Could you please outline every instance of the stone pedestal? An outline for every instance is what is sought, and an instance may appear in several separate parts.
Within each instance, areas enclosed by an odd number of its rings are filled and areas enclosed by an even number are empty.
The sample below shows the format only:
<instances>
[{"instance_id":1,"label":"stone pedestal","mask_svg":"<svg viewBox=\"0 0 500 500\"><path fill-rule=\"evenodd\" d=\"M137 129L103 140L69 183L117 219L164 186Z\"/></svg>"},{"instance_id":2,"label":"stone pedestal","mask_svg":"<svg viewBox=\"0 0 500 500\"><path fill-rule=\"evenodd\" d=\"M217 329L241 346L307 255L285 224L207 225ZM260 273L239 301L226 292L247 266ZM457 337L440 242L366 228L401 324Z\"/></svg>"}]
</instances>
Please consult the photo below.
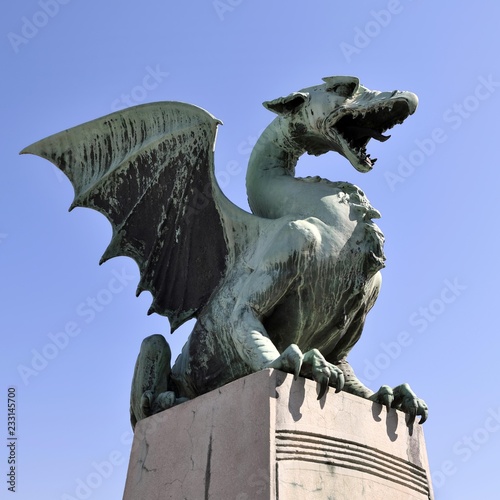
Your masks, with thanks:
<instances>
[{"instance_id":1,"label":"stone pedestal","mask_svg":"<svg viewBox=\"0 0 500 500\"><path fill-rule=\"evenodd\" d=\"M403 413L392 410L388 413L381 406L343 392L336 394L331 390L318 402L316 383L274 370L264 370L142 421L136 427L123 500L239 500L276 499L285 500L428 499L433 497L423 433L420 426L415 425L411 437L406 427Z\"/></svg>"}]
</instances>

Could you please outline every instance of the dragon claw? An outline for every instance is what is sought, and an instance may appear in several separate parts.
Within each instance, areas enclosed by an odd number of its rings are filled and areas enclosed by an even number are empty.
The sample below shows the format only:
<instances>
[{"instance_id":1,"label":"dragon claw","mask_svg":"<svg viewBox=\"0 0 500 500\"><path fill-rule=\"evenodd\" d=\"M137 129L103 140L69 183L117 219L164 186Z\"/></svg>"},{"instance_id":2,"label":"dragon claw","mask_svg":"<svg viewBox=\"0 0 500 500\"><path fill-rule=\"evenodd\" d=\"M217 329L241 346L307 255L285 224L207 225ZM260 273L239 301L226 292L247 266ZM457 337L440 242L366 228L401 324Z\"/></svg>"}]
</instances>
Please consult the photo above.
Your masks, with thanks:
<instances>
[{"instance_id":1,"label":"dragon claw","mask_svg":"<svg viewBox=\"0 0 500 500\"><path fill-rule=\"evenodd\" d=\"M323 370L321 373L321 377L319 377L313 373L313 379L320 384L320 388L317 399L320 400L326 393L330 385L335 388L335 394L341 391L344 385L345 381L343 373L332 369L333 364L332 366L328 367L328 370Z\"/></svg>"},{"instance_id":2,"label":"dragon claw","mask_svg":"<svg viewBox=\"0 0 500 500\"><path fill-rule=\"evenodd\" d=\"M422 416L421 417L419 421L420 426L422 424L427 420L428 416L428 409L426 405L425 404L425 408L423 408L421 413L418 413Z\"/></svg>"},{"instance_id":3,"label":"dragon claw","mask_svg":"<svg viewBox=\"0 0 500 500\"><path fill-rule=\"evenodd\" d=\"M149 416L152 414L152 410L154 399L153 391L149 390L143 393L141 397L141 407L142 411L145 416Z\"/></svg>"},{"instance_id":4,"label":"dragon claw","mask_svg":"<svg viewBox=\"0 0 500 500\"><path fill-rule=\"evenodd\" d=\"M403 384L394 388L394 394L395 398L393 406L401 410L407 414L407 419L406 423L409 428L414 424L417 416L420 416L419 424L423 424L428 418L428 407L424 400L417 397L408 384Z\"/></svg>"},{"instance_id":5,"label":"dragon claw","mask_svg":"<svg viewBox=\"0 0 500 500\"><path fill-rule=\"evenodd\" d=\"M304 354L304 374L317 382L320 386L317 400L322 398L326 393L329 386L335 387L335 392L338 393L343 389L345 382L344 374L338 367L328 362L317 349L313 349Z\"/></svg>"},{"instance_id":6,"label":"dragon claw","mask_svg":"<svg viewBox=\"0 0 500 500\"><path fill-rule=\"evenodd\" d=\"M319 400L324 396L327 391L328 387L328 379L324 378L320 383L320 391L319 391L317 399Z\"/></svg>"},{"instance_id":7,"label":"dragon claw","mask_svg":"<svg viewBox=\"0 0 500 500\"><path fill-rule=\"evenodd\" d=\"M391 408L392 404L394 400L394 394L392 388L386 385L382 385L375 395L373 399L378 403L386 407L388 412Z\"/></svg>"},{"instance_id":8,"label":"dragon claw","mask_svg":"<svg viewBox=\"0 0 500 500\"><path fill-rule=\"evenodd\" d=\"M289 373L293 373L295 381L299 377L302 367L303 359L303 355L299 348L294 344L292 344L286 348L280 356L268 365L269 368L273 368L277 369L282 370Z\"/></svg>"},{"instance_id":9,"label":"dragon claw","mask_svg":"<svg viewBox=\"0 0 500 500\"><path fill-rule=\"evenodd\" d=\"M337 380L336 393L340 392L344 387L345 383L345 377L342 371L339 372L337 376Z\"/></svg>"},{"instance_id":10,"label":"dragon claw","mask_svg":"<svg viewBox=\"0 0 500 500\"><path fill-rule=\"evenodd\" d=\"M295 344L292 344L284 350L281 355L269 364L268 367L278 369L293 374L296 381L300 375L311 378L319 384L318 400L322 398L326 393L329 386L335 387L335 392L338 393L343 389L345 382L345 378L343 372L337 367L327 361L317 349L313 349L303 354Z\"/></svg>"},{"instance_id":11,"label":"dragon claw","mask_svg":"<svg viewBox=\"0 0 500 500\"><path fill-rule=\"evenodd\" d=\"M296 364L294 372L294 380L296 381L298 378L300 374L301 369L302 361L300 361L297 363Z\"/></svg>"},{"instance_id":12,"label":"dragon claw","mask_svg":"<svg viewBox=\"0 0 500 500\"><path fill-rule=\"evenodd\" d=\"M408 384L402 384L393 389L388 386L384 385L375 393L371 399L376 402L385 406L387 409L394 408L401 410L406 414L406 425L412 428L417 416L421 417L418 423L422 424L428 419L428 408L424 400L417 397Z\"/></svg>"},{"instance_id":13,"label":"dragon claw","mask_svg":"<svg viewBox=\"0 0 500 500\"><path fill-rule=\"evenodd\" d=\"M414 424L417 416L421 417L418 423L421 425L427 420L428 416L428 408L425 402L419 398L410 396L404 398L401 404L401 409L407 413L407 426L410 427Z\"/></svg>"}]
</instances>

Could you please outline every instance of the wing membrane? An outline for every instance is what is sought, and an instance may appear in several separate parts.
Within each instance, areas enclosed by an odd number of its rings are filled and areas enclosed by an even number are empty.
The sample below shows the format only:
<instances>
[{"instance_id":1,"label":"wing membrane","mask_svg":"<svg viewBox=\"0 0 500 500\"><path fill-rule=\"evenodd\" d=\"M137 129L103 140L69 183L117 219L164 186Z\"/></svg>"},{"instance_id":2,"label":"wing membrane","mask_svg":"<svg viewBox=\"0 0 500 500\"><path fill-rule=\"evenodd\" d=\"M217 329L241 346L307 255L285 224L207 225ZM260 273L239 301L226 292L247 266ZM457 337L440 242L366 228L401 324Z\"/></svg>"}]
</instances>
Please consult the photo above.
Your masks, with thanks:
<instances>
[{"instance_id":1,"label":"wing membrane","mask_svg":"<svg viewBox=\"0 0 500 500\"><path fill-rule=\"evenodd\" d=\"M113 236L101 262L120 255L130 256L138 263L141 275L138 291L149 290L153 296L153 303L150 310L169 317L173 329L194 316L206 302L224 274L228 252L224 224L217 201L220 192L214 177L213 154L218 120L203 109L185 103L163 102L133 107L84 124L51 136L25 148L21 153L31 153L51 161L67 175L75 189L75 198L69 210L77 206L95 209L105 215L112 224Z\"/></svg>"}]
</instances>

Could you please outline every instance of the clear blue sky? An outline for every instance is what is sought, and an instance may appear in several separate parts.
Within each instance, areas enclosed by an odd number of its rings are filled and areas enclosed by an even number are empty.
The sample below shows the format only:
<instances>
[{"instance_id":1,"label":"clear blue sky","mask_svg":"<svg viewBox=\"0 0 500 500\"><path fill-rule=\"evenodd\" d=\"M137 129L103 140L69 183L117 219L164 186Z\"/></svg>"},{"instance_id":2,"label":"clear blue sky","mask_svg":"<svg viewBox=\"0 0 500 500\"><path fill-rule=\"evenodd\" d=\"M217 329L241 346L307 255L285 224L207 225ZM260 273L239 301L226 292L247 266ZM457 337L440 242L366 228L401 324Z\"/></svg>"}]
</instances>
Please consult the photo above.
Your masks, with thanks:
<instances>
[{"instance_id":1,"label":"clear blue sky","mask_svg":"<svg viewBox=\"0 0 500 500\"><path fill-rule=\"evenodd\" d=\"M380 159L372 173L360 174L336 154L303 158L298 173L349 181L360 186L384 217L378 222L386 236L387 264L381 296L369 316L364 335L349 357L356 372L373 388L408 381L431 408L425 432L437 499L498 499L498 467L500 444L500 391L498 385L498 227L498 112L500 100L499 34L500 5L492 0L473 3L385 0L285 2L257 0L108 2L67 0L25 0L4 5L0 23L2 68L2 155L0 209L1 392L5 406L8 387L16 387L18 419L18 499L57 500L88 497L93 500L122 498L131 440L128 412L129 388L137 352L144 336L169 331L167 318L146 315L150 300L146 293L135 299L138 271L134 262L124 257L97 265L111 235L109 223L99 213L83 209L67 212L74 193L68 180L45 160L17 154L23 147L51 134L130 105L163 100L177 100L200 105L225 122L218 135L216 166L224 190L235 203L246 208L245 168L252 143L273 117L260 103L319 82L324 75L357 75L367 87L380 90L411 90L420 97L419 109L404 125L394 129L390 141L369 148ZM5 480L8 448L0 455L0 497L9 499ZM187 326L168 338L176 356L190 331ZM6 436L6 406L0 416L0 435Z\"/></svg>"}]
</instances>

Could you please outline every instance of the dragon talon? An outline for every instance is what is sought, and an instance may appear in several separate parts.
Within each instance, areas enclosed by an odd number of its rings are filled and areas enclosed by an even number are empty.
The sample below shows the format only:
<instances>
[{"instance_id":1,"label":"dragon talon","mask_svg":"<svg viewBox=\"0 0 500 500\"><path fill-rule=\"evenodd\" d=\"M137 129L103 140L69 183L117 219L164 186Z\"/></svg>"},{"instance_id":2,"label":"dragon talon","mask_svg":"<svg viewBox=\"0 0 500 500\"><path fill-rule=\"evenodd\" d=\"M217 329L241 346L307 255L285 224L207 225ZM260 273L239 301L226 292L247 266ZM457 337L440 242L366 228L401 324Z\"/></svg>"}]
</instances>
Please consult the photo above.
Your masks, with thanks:
<instances>
[{"instance_id":1,"label":"dragon talon","mask_svg":"<svg viewBox=\"0 0 500 500\"><path fill-rule=\"evenodd\" d=\"M406 423L407 427L411 427L414 424L416 416L416 413L412 412L408 412L406 415Z\"/></svg>"},{"instance_id":2,"label":"dragon talon","mask_svg":"<svg viewBox=\"0 0 500 500\"><path fill-rule=\"evenodd\" d=\"M337 393L341 392L344 387L345 383L345 378L343 373L341 372L338 374L336 386L335 393Z\"/></svg>"},{"instance_id":3,"label":"dragon talon","mask_svg":"<svg viewBox=\"0 0 500 500\"><path fill-rule=\"evenodd\" d=\"M321 400L326 393L328 389L328 380L329 379L325 378L320 382L320 390L318 394L317 400Z\"/></svg>"},{"instance_id":4,"label":"dragon talon","mask_svg":"<svg viewBox=\"0 0 500 500\"><path fill-rule=\"evenodd\" d=\"M302 364L302 360L300 360L298 364L297 362L296 365L294 372L294 379L295 381L299 378L301 370Z\"/></svg>"},{"instance_id":5,"label":"dragon talon","mask_svg":"<svg viewBox=\"0 0 500 500\"><path fill-rule=\"evenodd\" d=\"M394 402L394 395L392 394L387 394L385 397L385 406L388 412L391 410L393 402Z\"/></svg>"}]
</instances>

